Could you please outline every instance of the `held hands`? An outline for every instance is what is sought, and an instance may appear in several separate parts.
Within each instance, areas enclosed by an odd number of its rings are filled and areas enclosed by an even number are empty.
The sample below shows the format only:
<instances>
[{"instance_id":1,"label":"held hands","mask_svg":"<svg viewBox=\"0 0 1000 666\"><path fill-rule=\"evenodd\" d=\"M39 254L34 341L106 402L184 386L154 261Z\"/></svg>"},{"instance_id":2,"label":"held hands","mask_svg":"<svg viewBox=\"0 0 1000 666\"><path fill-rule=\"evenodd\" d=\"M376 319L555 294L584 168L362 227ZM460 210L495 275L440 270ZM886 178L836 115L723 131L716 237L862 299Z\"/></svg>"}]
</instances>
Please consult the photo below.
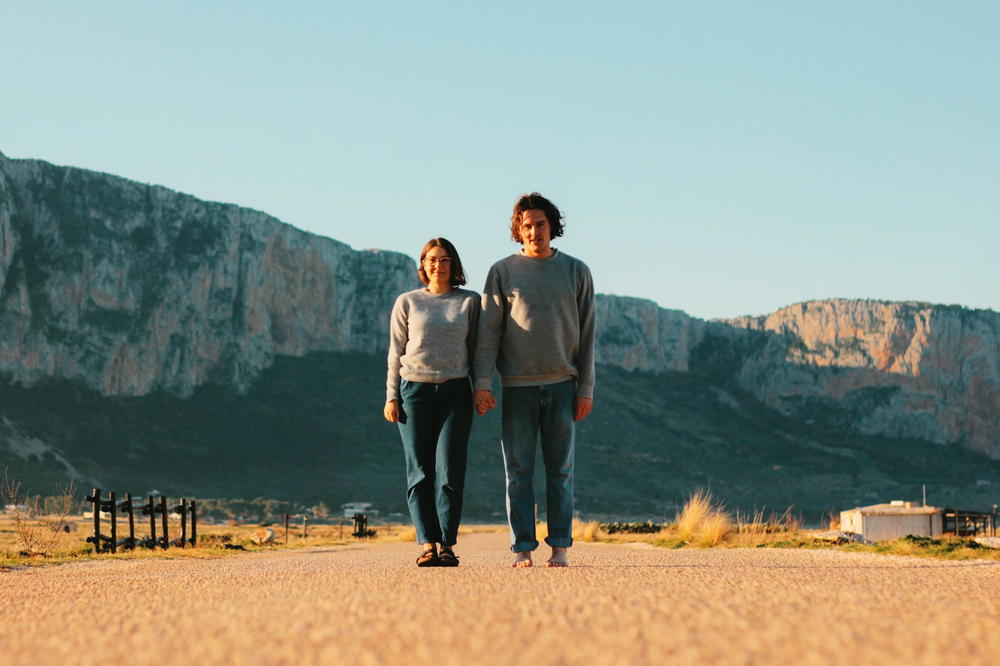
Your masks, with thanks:
<instances>
[{"instance_id":1,"label":"held hands","mask_svg":"<svg viewBox=\"0 0 1000 666\"><path fill-rule=\"evenodd\" d=\"M398 422L399 418L400 410L398 402L394 400L387 401L384 407L383 413L386 420L392 423Z\"/></svg>"},{"instance_id":2,"label":"held hands","mask_svg":"<svg viewBox=\"0 0 1000 666\"><path fill-rule=\"evenodd\" d=\"M487 390L475 390L473 396L473 404L475 409L479 416L483 416L488 411L496 407L496 401L491 391Z\"/></svg>"},{"instance_id":3,"label":"held hands","mask_svg":"<svg viewBox=\"0 0 1000 666\"><path fill-rule=\"evenodd\" d=\"M480 416L484 415L491 409L495 408L496 402L492 392L487 390L476 390L473 395L473 404L476 411ZM585 418L592 412L593 402L592 398L577 397L575 401L574 417L574 421L579 421Z\"/></svg>"}]
</instances>

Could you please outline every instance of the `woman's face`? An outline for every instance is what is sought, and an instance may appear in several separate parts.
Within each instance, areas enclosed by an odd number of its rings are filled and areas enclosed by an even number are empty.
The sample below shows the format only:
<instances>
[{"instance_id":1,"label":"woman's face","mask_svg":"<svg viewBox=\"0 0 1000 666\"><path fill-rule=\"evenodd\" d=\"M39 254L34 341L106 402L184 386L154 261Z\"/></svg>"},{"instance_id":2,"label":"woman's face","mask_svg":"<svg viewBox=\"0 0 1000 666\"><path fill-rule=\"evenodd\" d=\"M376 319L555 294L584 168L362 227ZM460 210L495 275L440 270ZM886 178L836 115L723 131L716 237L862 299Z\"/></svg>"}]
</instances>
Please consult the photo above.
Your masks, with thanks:
<instances>
[{"instance_id":1,"label":"woman's face","mask_svg":"<svg viewBox=\"0 0 1000 666\"><path fill-rule=\"evenodd\" d=\"M450 282L451 274L451 264L452 260L443 247L436 246L428 250L424 257L423 264L424 271L429 280L447 284Z\"/></svg>"}]
</instances>

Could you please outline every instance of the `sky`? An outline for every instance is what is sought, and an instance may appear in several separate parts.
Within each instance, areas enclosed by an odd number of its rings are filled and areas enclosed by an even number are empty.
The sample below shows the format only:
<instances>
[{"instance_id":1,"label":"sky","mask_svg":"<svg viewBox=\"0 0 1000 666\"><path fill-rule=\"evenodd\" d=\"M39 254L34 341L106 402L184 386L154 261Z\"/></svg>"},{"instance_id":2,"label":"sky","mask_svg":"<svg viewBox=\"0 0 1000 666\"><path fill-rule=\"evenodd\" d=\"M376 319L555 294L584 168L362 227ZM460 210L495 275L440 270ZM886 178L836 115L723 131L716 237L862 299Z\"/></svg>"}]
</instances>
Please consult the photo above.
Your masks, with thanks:
<instances>
[{"instance_id":1,"label":"sky","mask_svg":"<svg viewBox=\"0 0 1000 666\"><path fill-rule=\"evenodd\" d=\"M44 2L5 0L0 5L0 151L10 158L33 158L100 171L266 212L294 226L362 248L383 248L417 257L426 239L443 235L456 244L475 290L494 261L518 249L509 236L509 214L518 194L539 190L565 213L566 234L552 244L590 265L598 292L640 297L702 318L763 314L800 301L837 297L924 301L1000 310L1000 3L902 1L790 2L391 2Z\"/></svg>"}]
</instances>

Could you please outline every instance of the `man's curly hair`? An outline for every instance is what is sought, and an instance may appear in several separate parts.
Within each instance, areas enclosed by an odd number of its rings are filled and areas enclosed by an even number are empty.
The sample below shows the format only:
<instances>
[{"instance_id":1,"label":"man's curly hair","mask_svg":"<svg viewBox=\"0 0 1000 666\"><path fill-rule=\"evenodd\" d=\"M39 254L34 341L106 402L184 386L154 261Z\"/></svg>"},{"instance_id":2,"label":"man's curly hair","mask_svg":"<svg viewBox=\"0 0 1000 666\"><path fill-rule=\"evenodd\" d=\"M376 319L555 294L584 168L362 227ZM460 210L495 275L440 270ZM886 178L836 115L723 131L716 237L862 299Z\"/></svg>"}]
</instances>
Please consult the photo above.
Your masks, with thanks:
<instances>
[{"instance_id":1,"label":"man's curly hair","mask_svg":"<svg viewBox=\"0 0 1000 666\"><path fill-rule=\"evenodd\" d=\"M555 204L538 192L533 192L521 196L515 204L511 218L511 236L515 242L521 243L521 219L523 212L530 210L541 210L545 215L549 224L551 238L563 236L564 225L562 222L563 216Z\"/></svg>"}]
</instances>

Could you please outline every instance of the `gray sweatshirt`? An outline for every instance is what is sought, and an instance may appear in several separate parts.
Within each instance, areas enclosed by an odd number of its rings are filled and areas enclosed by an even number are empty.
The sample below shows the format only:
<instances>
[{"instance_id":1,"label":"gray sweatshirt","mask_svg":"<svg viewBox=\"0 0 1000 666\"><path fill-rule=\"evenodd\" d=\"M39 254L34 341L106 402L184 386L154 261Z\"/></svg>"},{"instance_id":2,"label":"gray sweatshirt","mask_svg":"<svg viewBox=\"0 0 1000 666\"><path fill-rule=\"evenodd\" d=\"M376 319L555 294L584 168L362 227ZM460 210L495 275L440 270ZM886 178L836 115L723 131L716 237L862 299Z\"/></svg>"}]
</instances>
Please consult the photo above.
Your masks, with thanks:
<instances>
[{"instance_id":1,"label":"gray sweatshirt","mask_svg":"<svg viewBox=\"0 0 1000 666\"><path fill-rule=\"evenodd\" d=\"M395 303L390 318L387 384L387 401L399 399L400 378L416 382L440 383L449 380L469 376L480 310L479 294L470 290L456 289L446 294L435 294L422 288L400 294Z\"/></svg>"},{"instance_id":2,"label":"gray sweatshirt","mask_svg":"<svg viewBox=\"0 0 1000 666\"><path fill-rule=\"evenodd\" d=\"M551 257L533 258L520 254L514 254L495 263L489 271L484 289L474 365L475 389L489 390L495 368L499 370L503 387L510 387L552 384L577 378L577 397L593 398L595 379L595 313L593 281L588 267L581 261L556 250Z\"/></svg>"}]
</instances>

